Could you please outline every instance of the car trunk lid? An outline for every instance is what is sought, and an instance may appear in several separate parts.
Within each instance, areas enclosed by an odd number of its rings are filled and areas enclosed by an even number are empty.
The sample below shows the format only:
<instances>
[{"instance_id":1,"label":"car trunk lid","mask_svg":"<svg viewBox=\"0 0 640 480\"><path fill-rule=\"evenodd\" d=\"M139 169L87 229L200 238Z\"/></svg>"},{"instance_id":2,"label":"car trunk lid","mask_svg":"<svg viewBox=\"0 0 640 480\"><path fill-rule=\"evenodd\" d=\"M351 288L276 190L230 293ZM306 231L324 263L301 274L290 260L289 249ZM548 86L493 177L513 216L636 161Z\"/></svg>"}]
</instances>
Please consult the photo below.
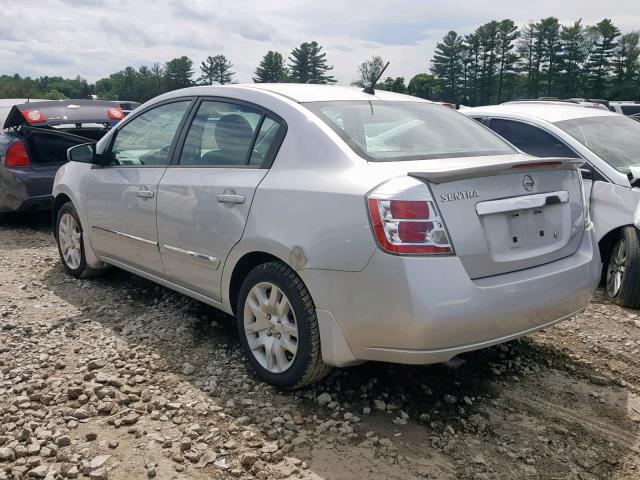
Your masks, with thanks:
<instances>
[{"instance_id":1,"label":"car trunk lid","mask_svg":"<svg viewBox=\"0 0 640 480\"><path fill-rule=\"evenodd\" d=\"M47 101L31 102L14 105L7 115L3 128L14 128L27 125L36 126L51 126L81 124L111 124L123 118L124 114L119 102L95 100L67 100L63 101Z\"/></svg>"},{"instance_id":2,"label":"car trunk lid","mask_svg":"<svg viewBox=\"0 0 640 480\"><path fill-rule=\"evenodd\" d=\"M557 158L539 159L523 155L507 155L491 157L416 162L413 166L407 165L407 175L426 182L441 214L454 250L470 277L474 279L530 268L572 255L578 248L582 239L585 223L581 183L578 169L582 162L578 160Z\"/></svg>"}]
</instances>

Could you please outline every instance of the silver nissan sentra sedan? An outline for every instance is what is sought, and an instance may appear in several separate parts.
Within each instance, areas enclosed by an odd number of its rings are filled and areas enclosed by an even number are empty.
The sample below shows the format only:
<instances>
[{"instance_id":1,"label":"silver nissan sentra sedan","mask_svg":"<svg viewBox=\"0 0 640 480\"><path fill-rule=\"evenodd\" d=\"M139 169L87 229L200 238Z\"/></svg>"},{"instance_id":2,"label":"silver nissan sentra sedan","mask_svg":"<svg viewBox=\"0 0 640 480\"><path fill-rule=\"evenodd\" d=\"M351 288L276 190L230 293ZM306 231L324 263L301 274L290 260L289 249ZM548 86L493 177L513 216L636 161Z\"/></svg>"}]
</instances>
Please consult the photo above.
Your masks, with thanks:
<instances>
[{"instance_id":1,"label":"silver nissan sentra sedan","mask_svg":"<svg viewBox=\"0 0 640 480\"><path fill-rule=\"evenodd\" d=\"M192 88L167 93L141 106L98 142L69 148L69 162L58 171L54 187L55 234L65 270L77 278L92 276L112 264L207 303L236 316L240 340L258 377L280 388L298 388L322 378L332 366L342 367L370 360L416 364L443 362L458 354L523 336L572 316L587 305L600 278L600 261L579 173L580 160L559 158L540 159L522 154L485 127L448 108L413 97L379 91L371 93L348 87L286 84L259 84Z\"/></svg>"}]
</instances>

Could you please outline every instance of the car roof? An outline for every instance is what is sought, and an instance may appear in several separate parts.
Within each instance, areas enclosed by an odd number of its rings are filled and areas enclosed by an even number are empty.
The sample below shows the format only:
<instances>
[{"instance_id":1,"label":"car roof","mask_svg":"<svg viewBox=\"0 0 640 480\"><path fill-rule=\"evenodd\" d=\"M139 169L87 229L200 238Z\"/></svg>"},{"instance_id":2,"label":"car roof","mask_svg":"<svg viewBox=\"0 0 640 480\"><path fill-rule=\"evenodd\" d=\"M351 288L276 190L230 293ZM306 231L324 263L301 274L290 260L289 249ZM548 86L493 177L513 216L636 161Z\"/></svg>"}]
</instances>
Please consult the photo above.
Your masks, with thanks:
<instances>
[{"instance_id":1,"label":"car roof","mask_svg":"<svg viewBox=\"0 0 640 480\"><path fill-rule=\"evenodd\" d=\"M498 105L467 108L460 111L468 116L479 115L496 115L500 114L526 116L532 118L536 118L553 123L565 120L602 116L618 116L618 113L596 108L587 108L582 106L569 104L564 105L560 105L556 103L532 103L525 102L521 103L510 103Z\"/></svg>"},{"instance_id":2,"label":"car roof","mask_svg":"<svg viewBox=\"0 0 640 480\"><path fill-rule=\"evenodd\" d=\"M170 98L185 95L201 95L224 96L224 91L255 90L278 95L298 103L333 101L352 101L356 100L369 101L398 101L434 103L417 97L379 90L375 90L375 95L364 93L361 88L332 85L286 83L256 83L254 84L235 84L192 87L180 90L176 90L163 95L162 98Z\"/></svg>"}]
</instances>

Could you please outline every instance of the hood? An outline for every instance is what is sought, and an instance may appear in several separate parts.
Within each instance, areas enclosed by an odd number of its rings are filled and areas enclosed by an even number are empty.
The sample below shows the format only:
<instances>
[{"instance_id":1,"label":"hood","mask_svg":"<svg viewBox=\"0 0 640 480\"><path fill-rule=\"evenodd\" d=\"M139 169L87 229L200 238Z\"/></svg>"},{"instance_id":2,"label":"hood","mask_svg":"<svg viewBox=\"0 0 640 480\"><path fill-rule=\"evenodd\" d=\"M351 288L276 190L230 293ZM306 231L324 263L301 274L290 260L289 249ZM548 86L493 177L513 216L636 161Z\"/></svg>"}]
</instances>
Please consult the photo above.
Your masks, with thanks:
<instances>
[{"instance_id":1,"label":"hood","mask_svg":"<svg viewBox=\"0 0 640 480\"><path fill-rule=\"evenodd\" d=\"M82 100L42 101L18 104L13 106L7 116L3 128L17 127L22 125L37 126L52 126L64 124L90 123L111 124L125 118L120 102L99 100Z\"/></svg>"}]
</instances>

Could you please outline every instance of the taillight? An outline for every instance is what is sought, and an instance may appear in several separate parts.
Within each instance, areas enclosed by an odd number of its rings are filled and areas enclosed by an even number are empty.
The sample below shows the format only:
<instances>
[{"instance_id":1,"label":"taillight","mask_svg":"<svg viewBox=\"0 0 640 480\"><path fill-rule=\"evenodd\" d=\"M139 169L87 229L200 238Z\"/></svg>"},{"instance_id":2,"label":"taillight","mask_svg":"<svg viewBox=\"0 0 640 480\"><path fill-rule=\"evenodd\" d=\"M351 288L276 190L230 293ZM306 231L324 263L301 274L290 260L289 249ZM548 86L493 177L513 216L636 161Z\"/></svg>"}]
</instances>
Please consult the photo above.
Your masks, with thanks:
<instances>
[{"instance_id":1,"label":"taillight","mask_svg":"<svg viewBox=\"0 0 640 480\"><path fill-rule=\"evenodd\" d=\"M434 255L449 254L453 252L443 221L427 187L424 183L409 177L399 177L382 184L367 196L368 209L374 234L378 244L384 251L397 254Z\"/></svg>"},{"instance_id":2,"label":"taillight","mask_svg":"<svg viewBox=\"0 0 640 480\"><path fill-rule=\"evenodd\" d=\"M21 111L23 118L30 124L42 123L47 121L48 119L43 113L37 110L28 110L26 111Z\"/></svg>"},{"instance_id":3,"label":"taillight","mask_svg":"<svg viewBox=\"0 0 640 480\"><path fill-rule=\"evenodd\" d=\"M24 142L20 141L16 141L10 145L6 154L6 158L5 167L26 167L30 165L30 161Z\"/></svg>"},{"instance_id":4,"label":"taillight","mask_svg":"<svg viewBox=\"0 0 640 480\"><path fill-rule=\"evenodd\" d=\"M107 114L108 112L108 118L112 120L122 120L124 117L124 113L122 109L120 108L109 108Z\"/></svg>"}]
</instances>

